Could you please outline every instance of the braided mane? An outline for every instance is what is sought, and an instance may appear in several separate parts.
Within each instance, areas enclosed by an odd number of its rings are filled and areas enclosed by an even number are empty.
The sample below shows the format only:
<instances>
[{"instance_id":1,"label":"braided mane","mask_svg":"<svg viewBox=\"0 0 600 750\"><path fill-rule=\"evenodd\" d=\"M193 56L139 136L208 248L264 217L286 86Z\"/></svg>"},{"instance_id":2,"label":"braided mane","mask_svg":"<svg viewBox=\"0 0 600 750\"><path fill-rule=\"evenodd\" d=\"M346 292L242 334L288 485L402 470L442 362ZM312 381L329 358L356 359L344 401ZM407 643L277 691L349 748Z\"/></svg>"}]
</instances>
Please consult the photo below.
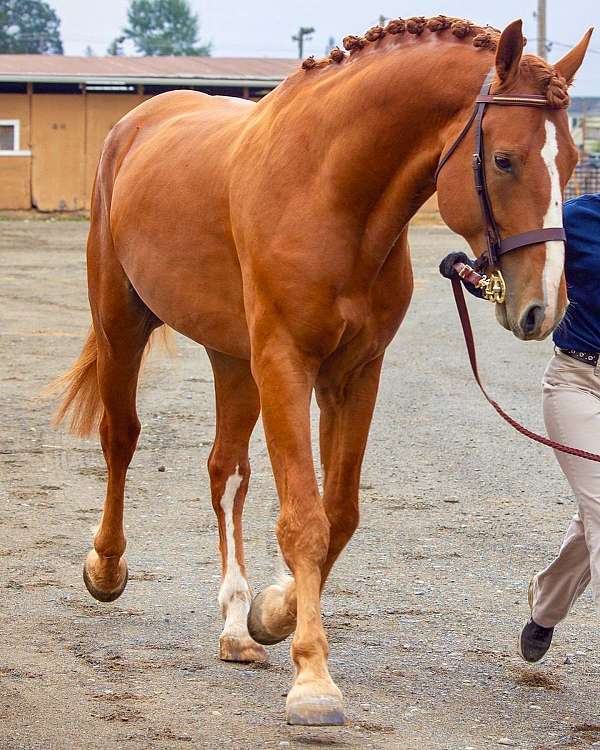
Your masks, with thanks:
<instances>
[{"instance_id":1,"label":"braided mane","mask_svg":"<svg viewBox=\"0 0 600 750\"><path fill-rule=\"evenodd\" d=\"M428 18L424 17L398 18L390 20L385 26L377 25L372 27L361 36L349 35L343 38L343 50L335 46L326 58L317 59L312 55L302 62L302 68L306 71L323 68L333 64L341 64L360 52L365 47L377 42L387 35L401 35L406 33L419 36L426 31L433 33L449 30L451 34L459 39L471 38L473 47L496 50L501 33L498 29L488 26L479 26L468 20L440 15ZM568 86L564 78L558 74L556 70L542 59L532 55L528 55L523 58L522 66L538 82L550 105L559 108L567 107L569 103Z\"/></svg>"},{"instance_id":2,"label":"braided mane","mask_svg":"<svg viewBox=\"0 0 600 750\"><path fill-rule=\"evenodd\" d=\"M555 108L568 108L570 100L567 81L551 66L539 57L531 55L523 57L522 66L527 73L537 81L540 86L541 90L545 92L549 105Z\"/></svg>"},{"instance_id":3,"label":"braided mane","mask_svg":"<svg viewBox=\"0 0 600 750\"><path fill-rule=\"evenodd\" d=\"M376 42L387 35L399 35L407 33L419 36L426 30L433 32L440 32L449 29L454 36L461 39L471 37L474 46L495 50L500 36L500 30L488 26L484 27L478 26L467 20L439 15L431 18L421 17L412 17L408 19L399 18L390 20L385 27L378 25L371 28L362 36L347 35L343 40L343 46L346 52L337 47L332 49L328 57L317 60L313 55L303 61L302 68L308 70L319 67L324 67L333 63L341 63L358 52L370 43Z\"/></svg>"}]
</instances>

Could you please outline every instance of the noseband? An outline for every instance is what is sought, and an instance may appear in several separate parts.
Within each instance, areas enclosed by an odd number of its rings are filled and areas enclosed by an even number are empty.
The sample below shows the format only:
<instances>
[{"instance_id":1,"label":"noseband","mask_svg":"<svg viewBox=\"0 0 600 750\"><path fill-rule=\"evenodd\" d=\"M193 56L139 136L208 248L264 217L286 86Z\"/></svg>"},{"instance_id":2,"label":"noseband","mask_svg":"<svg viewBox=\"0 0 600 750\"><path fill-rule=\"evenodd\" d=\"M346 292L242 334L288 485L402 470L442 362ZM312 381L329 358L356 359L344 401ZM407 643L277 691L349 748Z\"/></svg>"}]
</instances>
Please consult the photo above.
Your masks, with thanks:
<instances>
[{"instance_id":1,"label":"noseband","mask_svg":"<svg viewBox=\"0 0 600 750\"><path fill-rule=\"evenodd\" d=\"M486 109L490 105L552 108L545 97L540 95L502 95L490 93L494 68L488 74L476 99L474 109L468 121L456 139L440 160L434 178L436 183L441 170L462 142L473 125L475 126L475 148L472 159L475 188L479 201L486 238L486 247L478 257L474 269L463 264L456 269L461 276L482 289L486 299L493 302L504 303L506 287L502 275L497 267L501 256L513 250L535 244L551 241L566 241L566 235L563 227L534 229L502 239L495 219L487 186L485 172L484 143L482 124ZM487 278L482 272L489 268L496 270Z\"/></svg>"}]
</instances>

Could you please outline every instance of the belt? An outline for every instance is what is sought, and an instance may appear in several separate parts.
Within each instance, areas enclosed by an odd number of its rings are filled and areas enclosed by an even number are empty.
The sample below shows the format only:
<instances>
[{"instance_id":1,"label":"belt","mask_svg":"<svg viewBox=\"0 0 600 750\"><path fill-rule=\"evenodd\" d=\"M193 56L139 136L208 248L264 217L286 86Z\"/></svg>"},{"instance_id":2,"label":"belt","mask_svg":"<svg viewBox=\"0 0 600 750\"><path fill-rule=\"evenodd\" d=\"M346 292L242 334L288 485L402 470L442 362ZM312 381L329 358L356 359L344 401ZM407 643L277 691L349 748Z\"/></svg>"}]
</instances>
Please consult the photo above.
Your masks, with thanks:
<instances>
[{"instance_id":1,"label":"belt","mask_svg":"<svg viewBox=\"0 0 600 750\"><path fill-rule=\"evenodd\" d=\"M559 351L568 356L578 361L580 361L593 367L597 366L600 354L596 352L580 352L576 350L572 349L564 349L560 348Z\"/></svg>"}]
</instances>

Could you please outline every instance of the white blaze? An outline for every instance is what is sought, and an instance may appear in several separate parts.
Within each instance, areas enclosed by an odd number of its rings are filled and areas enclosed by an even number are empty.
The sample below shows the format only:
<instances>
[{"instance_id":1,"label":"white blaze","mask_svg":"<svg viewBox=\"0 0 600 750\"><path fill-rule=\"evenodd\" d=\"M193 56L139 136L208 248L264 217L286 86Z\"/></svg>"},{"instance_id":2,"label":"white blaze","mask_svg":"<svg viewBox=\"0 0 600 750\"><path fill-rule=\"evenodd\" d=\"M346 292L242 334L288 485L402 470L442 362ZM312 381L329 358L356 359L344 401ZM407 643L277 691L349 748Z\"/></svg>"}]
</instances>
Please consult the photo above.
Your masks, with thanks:
<instances>
[{"instance_id":1,"label":"white blaze","mask_svg":"<svg viewBox=\"0 0 600 750\"><path fill-rule=\"evenodd\" d=\"M562 199L557 161L558 147L556 128L553 122L547 119L545 125L546 139L541 151L541 155L548 170L550 181L550 201L544 219L543 228L563 227L562 212ZM564 243L560 241L550 241L546 243L546 257L543 275L543 284L546 307L546 316L554 320L556 314L557 296L564 265Z\"/></svg>"},{"instance_id":2,"label":"white blaze","mask_svg":"<svg viewBox=\"0 0 600 750\"><path fill-rule=\"evenodd\" d=\"M250 606L251 596L248 584L242 573L236 557L235 545L233 511L235 496L242 482L242 475L237 473L228 478L220 504L224 515L226 551L226 572L220 588L218 599L222 614L226 619L223 634L241 637L248 635L247 626L247 616Z\"/></svg>"}]
</instances>

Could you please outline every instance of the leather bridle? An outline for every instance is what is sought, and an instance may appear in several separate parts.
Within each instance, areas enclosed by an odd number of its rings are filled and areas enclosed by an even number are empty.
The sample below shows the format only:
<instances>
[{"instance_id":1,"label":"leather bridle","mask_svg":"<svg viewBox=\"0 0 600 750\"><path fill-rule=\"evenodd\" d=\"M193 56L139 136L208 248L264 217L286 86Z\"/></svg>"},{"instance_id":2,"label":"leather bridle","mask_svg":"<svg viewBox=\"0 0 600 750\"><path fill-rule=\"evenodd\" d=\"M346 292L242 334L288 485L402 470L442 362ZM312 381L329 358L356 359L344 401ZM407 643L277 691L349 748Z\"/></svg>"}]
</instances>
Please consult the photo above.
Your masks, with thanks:
<instances>
[{"instance_id":1,"label":"leather bridle","mask_svg":"<svg viewBox=\"0 0 600 750\"><path fill-rule=\"evenodd\" d=\"M494 68L488 74L476 99L474 109L469 119L456 139L440 159L434 177L436 183L441 170L465 138L473 125L475 129L475 145L472 161L475 188L480 204L482 219L486 237L486 246L477 259L474 270L467 266L462 271L461 276L471 274L471 284L479 278L479 283L483 288L486 299L496 302L503 302L505 289L501 273L495 272L496 279L489 279L481 274L488 268L497 269L502 255L519 248L550 241L566 241L566 235L563 227L532 229L503 239L496 222L486 181L484 143L482 122L488 106L517 106L541 108L552 108L545 96L531 94L515 95L490 94Z\"/></svg>"}]
</instances>

